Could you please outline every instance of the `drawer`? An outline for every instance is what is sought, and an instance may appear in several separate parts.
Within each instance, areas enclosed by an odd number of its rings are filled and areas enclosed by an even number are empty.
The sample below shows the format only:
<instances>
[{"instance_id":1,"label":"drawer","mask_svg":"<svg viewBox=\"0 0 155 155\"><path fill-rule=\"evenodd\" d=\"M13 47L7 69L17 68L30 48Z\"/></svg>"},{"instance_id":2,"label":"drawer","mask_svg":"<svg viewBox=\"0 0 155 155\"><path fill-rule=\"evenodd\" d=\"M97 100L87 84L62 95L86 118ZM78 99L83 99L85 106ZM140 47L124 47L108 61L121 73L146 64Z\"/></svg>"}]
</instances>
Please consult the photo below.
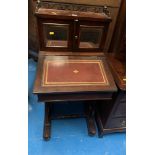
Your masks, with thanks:
<instances>
[{"instance_id":1,"label":"drawer","mask_svg":"<svg viewBox=\"0 0 155 155\"><path fill-rule=\"evenodd\" d=\"M113 116L111 117L125 117L126 115L126 102L120 102L116 107L113 113Z\"/></svg>"},{"instance_id":2,"label":"drawer","mask_svg":"<svg viewBox=\"0 0 155 155\"><path fill-rule=\"evenodd\" d=\"M126 127L126 118L125 117L123 118L114 118L108 121L110 122L108 123L106 128L119 128Z\"/></svg>"},{"instance_id":3,"label":"drawer","mask_svg":"<svg viewBox=\"0 0 155 155\"><path fill-rule=\"evenodd\" d=\"M126 115L126 93L124 92L120 92L116 100L114 108L112 114L113 112L112 116L113 118L118 117L125 117Z\"/></svg>"},{"instance_id":4,"label":"drawer","mask_svg":"<svg viewBox=\"0 0 155 155\"><path fill-rule=\"evenodd\" d=\"M126 95L124 93L121 97L120 102L126 102Z\"/></svg>"},{"instance_id":5,"label":"drawer","mask_svg":"<svg viewBox=\"0 0 155 155\"><path fill-rule=\"evenodd\" d=\"M120 102L126 102L126 91L121 91L119 94L119 98Z\"/></svg>"}]
</instances>

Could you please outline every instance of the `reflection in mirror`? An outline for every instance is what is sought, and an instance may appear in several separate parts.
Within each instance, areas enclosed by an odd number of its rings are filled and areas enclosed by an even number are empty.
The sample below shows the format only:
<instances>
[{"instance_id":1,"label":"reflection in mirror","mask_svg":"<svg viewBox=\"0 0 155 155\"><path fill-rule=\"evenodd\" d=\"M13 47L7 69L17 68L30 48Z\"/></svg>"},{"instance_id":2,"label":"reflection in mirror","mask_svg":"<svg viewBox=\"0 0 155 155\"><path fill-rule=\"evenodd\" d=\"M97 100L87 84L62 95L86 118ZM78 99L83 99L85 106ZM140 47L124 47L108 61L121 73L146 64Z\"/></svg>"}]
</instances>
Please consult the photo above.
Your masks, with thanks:
<instances>
[{"instance_id":1,"label":"reflection in mirror","mask_svg":"<svg viewBox=\"0 0 155 155\"><path fill-rule=\"evenodd\" d=\"M79 48L99 48L102 36L103 30L103 26L86 26L82 25L81 27L80 25L80 37Z\"/></svg>"},{"instance_id":2,"label":"reflection in mirror","mask_svg":"<svg viewBox=\"0 0 155 155\"><path fill-rule=\"evenodd\" d=\"M69 29L69 25L65 24L48 23L47 23L43 23L44 38L44 42L46 47L67 47L68 45L68 37Z\"/></svg>"}]
</instances>

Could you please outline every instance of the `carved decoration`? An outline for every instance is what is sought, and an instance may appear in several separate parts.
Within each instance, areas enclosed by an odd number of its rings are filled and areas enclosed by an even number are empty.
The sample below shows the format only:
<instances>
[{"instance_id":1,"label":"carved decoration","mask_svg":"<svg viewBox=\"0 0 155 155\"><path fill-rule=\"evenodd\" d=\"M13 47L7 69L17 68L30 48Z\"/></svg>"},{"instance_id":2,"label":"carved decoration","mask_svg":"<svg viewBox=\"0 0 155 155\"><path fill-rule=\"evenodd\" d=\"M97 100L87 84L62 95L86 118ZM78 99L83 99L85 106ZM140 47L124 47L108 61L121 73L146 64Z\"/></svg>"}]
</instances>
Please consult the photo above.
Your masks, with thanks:
<instances>
[{"instance_id":1,"label":"carved decoration","mask_svg":"<svg viewBox=\"0 0 155 155\"><path fill-rule=\"evenodd\" d=\"M51 2L42 2L39 0L37 0L37 4L36 9L38 9L40 7L50 9L65 10L77 11L88 12L103 13L109 16L110 16L110 13L107 7L108 6L96 6L90 5L74 4L63 3Z\"/></svg>"}]
</instances>

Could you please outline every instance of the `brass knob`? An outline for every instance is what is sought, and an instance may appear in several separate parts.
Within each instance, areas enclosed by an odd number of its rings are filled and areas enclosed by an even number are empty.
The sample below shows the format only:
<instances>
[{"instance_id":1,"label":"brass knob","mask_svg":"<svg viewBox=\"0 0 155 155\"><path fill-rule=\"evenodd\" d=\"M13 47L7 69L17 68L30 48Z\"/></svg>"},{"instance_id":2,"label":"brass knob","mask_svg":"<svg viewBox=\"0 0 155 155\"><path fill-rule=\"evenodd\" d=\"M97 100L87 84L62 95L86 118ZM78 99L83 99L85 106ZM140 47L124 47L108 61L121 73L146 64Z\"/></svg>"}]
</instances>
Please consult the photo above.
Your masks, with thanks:
<instances>
[{"instance_id":1,"label":"brass knob","mask_svg":"<svg viewBox=\"0 0 155 155\"><path fill-rule=\"evenodd\" d=\"M75 39L78 39L78 36L76 34Z\"/></svg>"},{"instance_id":2,"label":"brass knob","mask_svg":"<svg viewBox=\"0 0 155 155\"><path fill-rule=\"evenodd\" d=\"M78 22L78 19L73 20L76 22Z\"/></svg>"}]
</instances>

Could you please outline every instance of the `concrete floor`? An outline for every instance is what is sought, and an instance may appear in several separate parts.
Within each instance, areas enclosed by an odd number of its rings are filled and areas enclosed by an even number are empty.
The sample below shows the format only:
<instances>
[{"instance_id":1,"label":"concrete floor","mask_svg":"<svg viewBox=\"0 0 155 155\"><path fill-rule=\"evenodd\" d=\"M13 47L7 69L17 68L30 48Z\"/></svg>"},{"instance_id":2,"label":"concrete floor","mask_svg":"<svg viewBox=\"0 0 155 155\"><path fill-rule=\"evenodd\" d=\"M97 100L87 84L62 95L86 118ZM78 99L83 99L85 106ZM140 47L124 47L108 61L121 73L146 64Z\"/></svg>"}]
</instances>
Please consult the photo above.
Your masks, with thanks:
<instances>
[{"instance_id":1,"label":"concrete floor","mask_svg":"<svg viewBox=\"0 0 155 155\"><path fill-rule=\"evenodd\" d=\"M29 71L29 93L28 126L28 133L29 139L28 141L29 155L74 155L72 154L79 155L125 155L126 153L126 134L124 133L118 133L105 135L103 138L98 138L97 135L94 137L89 137L87 132L87 128L85 119L81 118L77 119L69 119L53 120L52 123L52 137L50 141L44 141L42 137L43 131L44 108L44 104L42 103L38 103L37 101L37 97L32 94L33 84L35 76L36 68L36 63L31 59L30 58L28 67Z\"/></svg>"}]
</instances>

